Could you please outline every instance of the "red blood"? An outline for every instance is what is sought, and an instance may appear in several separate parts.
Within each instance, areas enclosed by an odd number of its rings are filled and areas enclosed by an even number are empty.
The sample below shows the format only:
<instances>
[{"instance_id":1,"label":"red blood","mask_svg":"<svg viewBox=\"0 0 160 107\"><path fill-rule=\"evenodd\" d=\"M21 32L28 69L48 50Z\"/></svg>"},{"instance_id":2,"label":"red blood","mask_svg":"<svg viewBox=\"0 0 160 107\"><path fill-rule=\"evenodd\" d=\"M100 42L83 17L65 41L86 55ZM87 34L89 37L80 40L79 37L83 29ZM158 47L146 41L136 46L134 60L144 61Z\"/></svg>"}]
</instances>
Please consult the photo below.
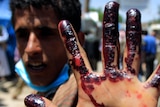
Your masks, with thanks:
<instances>
[{"instance_id":1,"label":"red blood","mask_svg":"<svg viewBox=\"0 0 160 107\"><path fill-rule=\"evenodd\" d=\"M156 74L152 77L151 82L149 82L147 87L152 86L153 87L157 87L158 88L160 84L160 65L156 72Z\"/></svg>"},{"instance_id":2,"label":"red blood","mask_svg":"<svg viewBox=\"0 0 160 107\"><path fill-rule=\"evenodd\" d=\"M79 56L75 56L75 65L77 66L81 66L81 61Z\"/></svg>"}]
</instances>

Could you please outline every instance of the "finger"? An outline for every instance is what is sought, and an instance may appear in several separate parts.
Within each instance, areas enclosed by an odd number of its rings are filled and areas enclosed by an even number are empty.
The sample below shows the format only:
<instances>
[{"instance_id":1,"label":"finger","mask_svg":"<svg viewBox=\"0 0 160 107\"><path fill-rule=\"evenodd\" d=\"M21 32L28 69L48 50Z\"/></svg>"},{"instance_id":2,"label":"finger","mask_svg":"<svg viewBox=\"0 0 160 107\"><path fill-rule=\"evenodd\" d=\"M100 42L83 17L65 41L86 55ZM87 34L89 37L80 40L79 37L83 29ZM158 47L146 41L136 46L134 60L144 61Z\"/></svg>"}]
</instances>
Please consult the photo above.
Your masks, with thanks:
<instances>
[{"instance_id":1,"label":"finger","mask_svg":"<svg viewBox=\"0 0 160 107\"><path fill-rule=\"evenodd\" d=\"M24 102L26 106L27 107L58 107L55 105L49 100L45 98L35 94L31 94L27 96L26 96L24 100Z\"/></svg>"},{"instance_id":2,"label":"finger","mask_svg":"<svg viewBox=\"0 0 160 107\"><path fill-rule=\"evenodd\" d=\"M139 10L135 9L131 9L127 11L126 29L126 45L124 53L123 66L126 71L133 74L138 74L140 63L141 45L141 15Z\"/></svg>"},{"instance_id":3,"label":"finger","mask_svg":"<svg viewBox=\"0 0 160 107\"><path fill-rule=\"evenodd\" d=\"M51 102L51 101L44 97L41 98L43 99L45 103L45 107L59 107Z\"/></svg>"},{"instance_id":4,"label":"finger","mask_svg":"<svg viewBox=\"0 0 160 107\"><path fill-rule=\"evenodd\" d=\"M102 56L102 60L104 68L105 70L106 68L106 72L110 72L110 70L116 68L114 69L118 68L119 64L118 65L119 61L119 41L118 37L119 39L118 26L118 16L119 4L115 2L108 2L105 7L103 21L103 43Z\"/></svg>"},{"instance_id":5,"label":"finger","mask_svg":"<svg viewBox=\"0 0 160 107\"><path fill-rule=\"evenodd\" d=\"M87 73L93 70L91 68L89 62L86 56L85 52L81 46L77 38L77 36L72 26L69 22L70 21L64 20L60 22L58 26L60 34L61 37L63 42L64 42L64 46L66 47L66 51L69 61L70 64L76 76L80 77L80 75L82 75L89 74Z\"/></svg>"},{"instance_id":6,"label":"finger","mask_svg":"<svg viewBox=\"0 0 160 107\"><path fill-rule=\"evenodd\" d=\"M160 63L152 74L148 79L146 82L147 83L147 87L151 87L160 88Z\"/></svg>"}]
</instances>

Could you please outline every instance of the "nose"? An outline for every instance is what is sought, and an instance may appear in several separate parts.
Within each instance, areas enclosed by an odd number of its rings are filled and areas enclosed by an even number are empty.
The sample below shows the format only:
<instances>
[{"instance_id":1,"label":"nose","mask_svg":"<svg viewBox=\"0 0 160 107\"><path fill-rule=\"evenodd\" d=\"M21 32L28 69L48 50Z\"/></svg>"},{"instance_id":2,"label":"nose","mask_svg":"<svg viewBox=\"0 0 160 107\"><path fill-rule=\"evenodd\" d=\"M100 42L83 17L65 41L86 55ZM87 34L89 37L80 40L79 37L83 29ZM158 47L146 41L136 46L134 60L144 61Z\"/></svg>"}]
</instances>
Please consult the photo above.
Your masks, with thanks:
<instances>
[{"instance_id":1,"label":"nose","mask_svg":"<svg viewBox=\"0 0 160 107\"><path fill-rule=\"evenodd\" d=\"M27 44L25 50L26 53L30 56L41 53L42 51L41 45L39 40L35 34L34 32L31 32L29 36Z\"/></svg>"}]
</instances>

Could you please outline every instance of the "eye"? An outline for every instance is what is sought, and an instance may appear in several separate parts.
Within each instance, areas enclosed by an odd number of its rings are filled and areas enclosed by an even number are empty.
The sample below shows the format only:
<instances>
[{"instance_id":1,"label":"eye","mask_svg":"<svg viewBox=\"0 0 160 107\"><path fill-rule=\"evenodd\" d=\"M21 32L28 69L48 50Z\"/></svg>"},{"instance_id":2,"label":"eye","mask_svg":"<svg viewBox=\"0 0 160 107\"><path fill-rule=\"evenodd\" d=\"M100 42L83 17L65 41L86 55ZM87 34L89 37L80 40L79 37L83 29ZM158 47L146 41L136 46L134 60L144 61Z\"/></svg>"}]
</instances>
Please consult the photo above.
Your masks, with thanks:
<instances>
[{"instance_id":1,"label":"eye","mask_svg":"<svg viewBox=\"0 0 160 107\"><path fill-rule=\"evenodd\" d=\"M18 28L20 29L16 30L16 35L17 39L28 39L30 31L28 29L24 28Z\"/></svg>"},{"instance_id":2,"label":"eye","mask_svg":"<svg viewBox=\"0 0 160 107\"><path fill-rule=\"evenodd\" d=\"M41 37L52 36L56 36L58 33L58 29L55 29L47 27L43 27L36 29L36 31L35 31L37 35Z\"/></svg>"}]
</instances>

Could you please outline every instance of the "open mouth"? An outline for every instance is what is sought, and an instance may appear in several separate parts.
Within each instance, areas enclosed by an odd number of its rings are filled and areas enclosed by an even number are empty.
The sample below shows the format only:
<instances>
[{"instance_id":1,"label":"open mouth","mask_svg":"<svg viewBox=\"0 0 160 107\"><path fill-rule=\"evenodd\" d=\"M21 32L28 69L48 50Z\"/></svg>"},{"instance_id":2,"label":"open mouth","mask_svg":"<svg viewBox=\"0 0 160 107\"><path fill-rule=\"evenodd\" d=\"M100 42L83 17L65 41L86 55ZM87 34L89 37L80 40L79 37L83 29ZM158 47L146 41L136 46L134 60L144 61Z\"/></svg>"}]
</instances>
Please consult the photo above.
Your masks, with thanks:
<instances>
[{"instance_id":1,"label":"open mouth","mask_svg":"<svg viewBox=\"0 0 160 107\"><path fill-rule=\"evenodd\" d=\"M46 66L46 64L42 63L29 63L28 66L30 68L33 70L41 70L45 68Z\"/></svg>"}]
</instances>

